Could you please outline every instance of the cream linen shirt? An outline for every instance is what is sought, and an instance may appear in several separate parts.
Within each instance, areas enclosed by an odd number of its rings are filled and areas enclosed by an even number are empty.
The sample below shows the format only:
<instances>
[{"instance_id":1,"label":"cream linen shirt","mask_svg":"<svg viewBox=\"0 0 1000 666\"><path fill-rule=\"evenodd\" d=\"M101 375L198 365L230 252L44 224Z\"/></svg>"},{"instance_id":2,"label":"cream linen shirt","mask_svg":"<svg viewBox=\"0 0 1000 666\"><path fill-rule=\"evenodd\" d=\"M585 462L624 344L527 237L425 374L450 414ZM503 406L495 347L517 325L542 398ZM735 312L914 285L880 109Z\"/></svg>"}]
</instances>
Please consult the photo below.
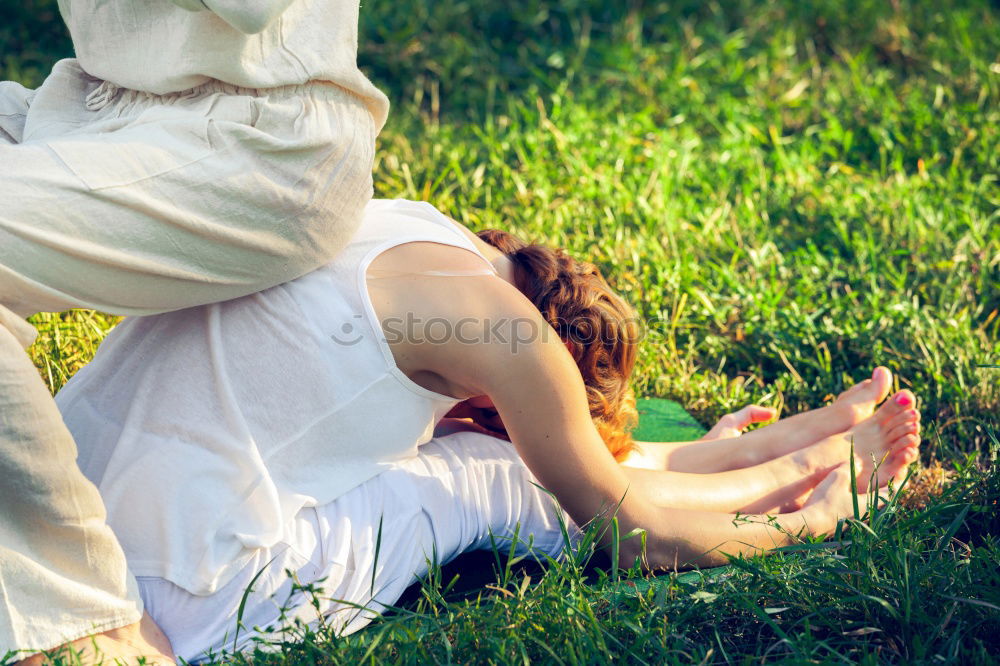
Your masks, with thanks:
<instances>
[{"instance_id":1,"label":"cream linen shirt","mask_svg":"<svg viewBox=\"0 0 1000 666\"><path fill-rule=\"evenodd\" d=\"M322 81L331 82L362 98L372 115L378 130L385 124L389 100L362 74L357 65L358 1L350 0L59 0L59 7L70 32L81 68L92 76L129 89L161 94L187 90L214 80L242 87L260 89Z\"/></svg>"}]
</instances>

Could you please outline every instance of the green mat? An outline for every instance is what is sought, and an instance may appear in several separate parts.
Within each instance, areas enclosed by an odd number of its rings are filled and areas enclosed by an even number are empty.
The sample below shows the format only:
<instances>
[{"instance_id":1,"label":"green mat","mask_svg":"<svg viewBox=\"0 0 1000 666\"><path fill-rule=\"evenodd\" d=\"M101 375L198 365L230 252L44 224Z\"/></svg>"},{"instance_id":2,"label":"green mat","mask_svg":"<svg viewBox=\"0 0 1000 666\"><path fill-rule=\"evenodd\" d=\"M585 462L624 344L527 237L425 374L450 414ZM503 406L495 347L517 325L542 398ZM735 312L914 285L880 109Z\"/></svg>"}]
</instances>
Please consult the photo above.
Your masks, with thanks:
<instances>
[{"instance_id":1,"label":"green mat","mask_svg":"<svg viewBox=\"0 0 1000 666\"><path fill-rule=\"evenodd\" d=\"M670 400L655 398L645 398L637 400L637 407L639 414L639 425L633 432L633 436L636 440L654 442L672 442L689 441L697 439L704 435L706 431L691 415L687 413L679 403Z\"/></svg>"}]
</instances>

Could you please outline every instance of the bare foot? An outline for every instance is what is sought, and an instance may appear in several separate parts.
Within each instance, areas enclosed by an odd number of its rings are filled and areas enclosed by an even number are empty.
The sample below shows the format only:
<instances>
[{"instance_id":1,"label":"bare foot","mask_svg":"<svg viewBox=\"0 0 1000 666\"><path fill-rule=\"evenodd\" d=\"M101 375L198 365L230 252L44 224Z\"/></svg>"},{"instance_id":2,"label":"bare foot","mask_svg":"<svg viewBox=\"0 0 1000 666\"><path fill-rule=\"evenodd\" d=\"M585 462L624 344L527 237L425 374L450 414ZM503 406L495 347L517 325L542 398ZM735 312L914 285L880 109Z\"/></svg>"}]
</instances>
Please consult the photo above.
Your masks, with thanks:
<instances>
[{"instance_id":1,"label":"bare foot","mask_svg":"<svg viewBox=\"0 0 1000 666\"><path fill-rule=\"evenodd\" d=\"M826 431L822 436L827 436L848 430L872 414L876 406L887 397L892 381L891 371L881 365L872 372L872 377L856 384L842 392L831 405L804 413L798 416L804 426L816 425ZM705 440L725 439L737 437L751 424L765 422L775 418L777 412L773 408L756 405L749 405L736 412L726 414L700 439Z\"/></svg>"},{"instance_id":2,"label":"bare foot","mask_svg":"<svg viewBox=\"0 0 1000 666\"><path fill-rule=\"evenodd\" d=\"M123 663L128 664L141 663L163 665L176 663L176 658L168 639L148 613L144 613L140 622L123 627L112 629L97 635L85 637L46 652L37 654L18 662L16 666L37 666L50 663L57 657L68 658L70 663L79 664Z\"/></svg>"},{"instance_id":3,"label":"bare foot","mask_svg":"<svg viewBox=\"0 0 1000 666\"><path fill-rule=\"evenodd\" d=\"M822 408L790 416L748 433L740 434L747 425L772 419L776 413L770 408L752 405L722 418L701 441L681 443L658 443L636 442L636 448L623 463L628 466L693 473L723 472L760 465L806 449L837 435L847 432L873 414L876 405L884 400L891 386L892 376L887 368L879 367L872 372L872 377L843 392L835 402ZM847 453L829 464L847 461ZM808 471L815 472L818 468L811 466Z\"/></svg>"},{"instance_id":4,"label":"bare foot","mask_svg":"<svg viewBox=\"0 0 1000 666\"><path fill-rule=\"evenodd\" d=\"M869 496L864 493L855 495L852 491L850 483L850 470L846 462L833 468L815 488L802 508L802 513L806 523L814 534L829 533L834 531L838 520L853 516L855 500L862 515L868 508Z\"/></svg>"},{"instance_id":5,"label":"bare foot","mask_svg":"<svg viewBox=\"0 0 1000 666\"><path fill-rule=\"evenodd\" d=\"M891 371L880 365L872 372L872 377L857 384L842 392L828 408L836 420L835 427L839 428L838 432L848 430L873 414L876 406L885 399L889 392L892 381Z\"/></svg>"},{"instance_id":6,"label":"bare foot","mask_svg":"<svg viewBox=\"0 0 1000 666\"><path fill-rule=\"evenodd\" d=\"M896 477L907 467L919 459L919 448L917 444L913 444L894 451L880 464L878 476L880 487L888 483L888 479ZM801 509L808 504L817 486L807 486L803 492L796 497L775 508L772 512L777 513L793 512ZM866 495L867 491L860 490L869 485L870 475L862 482L862 469L866 466L860 458L855 457L855 468L856 478L860 494ZM822 470L818 470L817 475L817 485L824 479ZM845 472L849 474L849 470L846 462L841 464ZM872 465L867 466L870 470Z\"/></svg>"},{"instance_id":7,"label":"bare foot","mask_svg":"<svg viewBox=\"0 0 1000 666\"><path fill-rule=\"evenodd\" d=\"M905 390L899 392L886 402L871 416L854 427L851 432L856 456L861 459L861 467L858 473L858 485L861 492L867 491L872 474L876 474L879 488L898 475L915 456L920 440L920 413L915 408L915 399L912 393Z\"/></svg>"},{"instance_id":8,"label":"bare foot","mask_svg":"<svg viewBox=\"0 0 1000 666\"><path fill-rule=\"evenodd\" d=\"M886 484L916 458L920 439L919 412L914 408L915 398L911 392L905 390L897 393L872 414L845 433L827 438L813 446L797 452L796 457L806 473L812 474L824 468L828 469L847 460L852 443L858 464L856 473L859 492L867 492L874 473L878 488Z\"/></svg>"}]
</instances>

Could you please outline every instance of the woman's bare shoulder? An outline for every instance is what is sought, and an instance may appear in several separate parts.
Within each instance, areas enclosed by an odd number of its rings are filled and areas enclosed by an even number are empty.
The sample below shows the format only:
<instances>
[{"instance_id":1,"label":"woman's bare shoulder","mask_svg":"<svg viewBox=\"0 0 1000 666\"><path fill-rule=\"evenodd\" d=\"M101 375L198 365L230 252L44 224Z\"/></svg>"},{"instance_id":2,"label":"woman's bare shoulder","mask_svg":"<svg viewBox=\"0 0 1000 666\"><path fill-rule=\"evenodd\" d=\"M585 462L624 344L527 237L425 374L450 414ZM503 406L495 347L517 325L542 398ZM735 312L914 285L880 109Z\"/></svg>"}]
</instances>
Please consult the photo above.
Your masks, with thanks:
<instances>
[{"instance_id":1,"label":"woman's bare shoulder","mask_svg":"<svg viewBox=\"0 0 1000 666\"><path fill-rule=\"evenodd\" d=\"M368 280L381 279L387 276L426 276L447 277L452 274L457 277L473 274L488 274L496 272L496 267L490 258L462 247L429 241L419 241L402 244L384 251L375 258L367 269Z\"/></svg>"},{"instance_id":2,"label":"woman's bare shoulder","mask_svg":"<svg viewBox=\"0 0 1000 666\"><path fill-rule=\"evenodd\" d=\"M493 266L482 257L466 249L432 242L415 242L399 246L380 255L368 268L367 285L370 299L398 367L413 380L427 388L457 397L477 395L468 385L466 373L455 373L455 364L470 364L485 368L499 351L493 343L509 336L510 321L524 318L526 300L514 285L500 277ZM539 314L531 307L527 312Z\"/></svg>"}]
</instances>

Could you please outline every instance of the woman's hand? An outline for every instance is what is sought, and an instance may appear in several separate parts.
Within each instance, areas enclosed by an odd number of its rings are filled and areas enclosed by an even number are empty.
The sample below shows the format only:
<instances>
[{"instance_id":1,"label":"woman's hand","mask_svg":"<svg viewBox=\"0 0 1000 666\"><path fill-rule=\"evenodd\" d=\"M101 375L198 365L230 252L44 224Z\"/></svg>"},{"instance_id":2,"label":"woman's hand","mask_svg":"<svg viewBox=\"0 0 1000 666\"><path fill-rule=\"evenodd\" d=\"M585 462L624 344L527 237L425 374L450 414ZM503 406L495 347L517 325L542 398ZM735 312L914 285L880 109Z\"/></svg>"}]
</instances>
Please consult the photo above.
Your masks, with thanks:
<instances>
[{"instance_id":1,"label":"woman's hand","mask_svg":"<svg viewBox=\"0 0 1000 666\"><path fill-rule=\"evenodd\" d=\"M777 409L756 405L748 405L736 412L726 414L700 439L705 440L728 439L738 437L749 425L773 420L777 415Z\"/></svg>"}]
</instances>

